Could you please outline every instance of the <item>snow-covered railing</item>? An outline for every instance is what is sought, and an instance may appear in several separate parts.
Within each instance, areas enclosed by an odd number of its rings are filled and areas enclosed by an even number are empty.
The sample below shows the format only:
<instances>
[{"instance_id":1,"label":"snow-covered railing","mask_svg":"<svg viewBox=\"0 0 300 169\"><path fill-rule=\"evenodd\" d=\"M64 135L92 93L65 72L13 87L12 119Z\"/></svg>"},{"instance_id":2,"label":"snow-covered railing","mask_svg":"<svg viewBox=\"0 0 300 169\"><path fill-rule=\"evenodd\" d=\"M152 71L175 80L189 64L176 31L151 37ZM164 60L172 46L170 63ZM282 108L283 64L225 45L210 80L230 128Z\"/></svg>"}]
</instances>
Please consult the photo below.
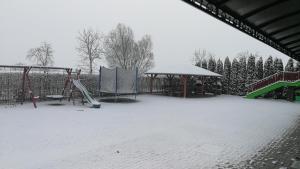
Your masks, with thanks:
<instances>
[{"instance_id":1,"label":"snow-covered railing","mask_svg":"<svg viewBox=\"0 0 300 169\"><path fill-rule=\"evenodd\" d=\"M298 72L292 72L282 71L284 72L279 72L272 75L264 78L258 81L248 85L248 93L256 90L271 84L280 81L295 81L300 79L300 71Z\"/></svg>"}]
</instances>

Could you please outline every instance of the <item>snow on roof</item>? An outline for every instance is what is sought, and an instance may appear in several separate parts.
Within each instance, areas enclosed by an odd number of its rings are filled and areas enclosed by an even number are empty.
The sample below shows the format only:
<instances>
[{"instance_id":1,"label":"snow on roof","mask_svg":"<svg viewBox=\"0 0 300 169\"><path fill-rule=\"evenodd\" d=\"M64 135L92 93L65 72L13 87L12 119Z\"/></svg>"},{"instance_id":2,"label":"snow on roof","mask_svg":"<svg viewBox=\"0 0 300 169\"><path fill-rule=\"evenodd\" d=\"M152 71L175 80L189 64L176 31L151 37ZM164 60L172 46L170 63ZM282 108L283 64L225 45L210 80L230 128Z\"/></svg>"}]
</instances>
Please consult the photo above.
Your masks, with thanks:
<instances>
[{"instance_id":1,"label":"snow on roof","mask_svg":"<svg viewBox=\"0 0 300 169\"><path fill-rule=\"evenodd\" d=\"M163 74L180 75L184 75L201 76L217 76L219 77L223 75L218 74L203 68L197 66L191 65L185 65L183 64L181 65L164 66L156 67L146 72L145 74Z\"/></svg>"}]
</instances>

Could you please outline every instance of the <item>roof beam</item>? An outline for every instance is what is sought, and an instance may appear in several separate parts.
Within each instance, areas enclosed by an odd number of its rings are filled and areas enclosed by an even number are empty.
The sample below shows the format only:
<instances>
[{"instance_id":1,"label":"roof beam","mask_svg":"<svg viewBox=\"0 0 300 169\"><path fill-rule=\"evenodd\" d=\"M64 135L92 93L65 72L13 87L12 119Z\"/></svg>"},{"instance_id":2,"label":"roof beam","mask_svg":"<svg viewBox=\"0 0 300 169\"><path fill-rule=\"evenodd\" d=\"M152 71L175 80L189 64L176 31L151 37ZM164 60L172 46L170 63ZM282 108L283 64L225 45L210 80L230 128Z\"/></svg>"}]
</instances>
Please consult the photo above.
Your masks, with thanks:
<instances>
[{"instance_id":1,"label":"roof beam","mask_svg":"<svg viewBox=\"0 0 300 169\"><path fill-rule=\"evenodd\" d=\"M295 15L300 14L300 10L298 10L293 12L292 12L285 15L280 16L278 17L265 22L258 25L257 26L258 28L262 28L268 25L270 25L270 24L284 19Z\"/></svg>"},{"instance_id":2,"label":"roof beam","mask_svg":"<svg viewBox=\"0 0 300 169\"><path fill-rule=\"evenodd\" d=\"M298 32L284 36L278 39L280 41L290 38L297 35L300 35L300 31Z\"/></svg>"},{"instance_id":3,"label":"roof beam","mask_svg":"<svg viewBox=\"0 0 300 169\"><path fill-rule=\"evenodd\" d=\"M296 53L300 52L300 49L294 51L292 51Z\"/></svg>"},{"instance_id":4,"label":"roof beam","mask_svg":"<svg viewBox=\"0 0 300 169\"><path fill-rule=\"evenodd\" d=\"M262 42L287 55L291 57L295 57L295 54L289 49L299 45L300 45L299 40L300 42L300 39L297 39L297 43L295 40L294 42L287 46L284 44L279 42L274 36L270 36L270 34L265 32L264 30L260 29L254 24L246 19L243 19L241 15L240 15L235 11L231 9L225 5L219 7L216 0L181 0L204 12L225 23L229 25ZM300 23L296 23L299 25L293 25L287 26L289 27L294 26L297 28L296 26L300 26ZM300 13L300 8L298 12ZM290 17L291 13L289 13ZM285 15L285 17L289 17L287 16ZM277 19L281 19L279 18L277 17Z\"/></svg>"},{"instance_id":5,"label":"roof beam","mask_svg":"<svg viewBox=\"0 0 300 169\"><path fill-rule=\"evenodd\" d=\"M217 6L221 6L228 2L229 1L231 0L222 0L217 3L216 4Z\"/></svg>"},{"instance_id":6,"label":"roof beam","mask_svg":"<svg viewBox=\"0 0 300 169\"><path fill-rule=\"evenodd\" d=\"M300 39L295 39L297 40L294 40L284 44L286 46L296 43L300 42Z\"/></svg>"},{"instance_id":7,"label":"roof beam","mask_svg":"<svg viewBox=\"0 0 300 169\"><path fill-rule=\"evenodd\" d=\"M296 47L298 48L294 48L296 49L291 52L293 52L298 50L299 48L300 50L300 47Z\"/></svg>"},{"instance_id":8,"label":"roof beam","mask_svg":"<svg viewBox=\"0 0 300 169\"><path fill-rule=\"evenodd\" d=\"M250 17L269 8L270 8L284 2L289 1L287 0L277 0L269 4L267 4L258 8L247 13L242 16L243 19L249 18Z\"/></svg>"},{"instance_id":9,"label":"roof beam","mask_svg":"<svg viewBox=\"0 0 300 169\"><path fill-rule=\"evenodd\" d=\"M295 45L297 46L294 46L288 49L292 50L295 49L300 48L300 45Z\"/></svg>"},{"instance_id":10,"label":"roof beam","mask_svg":"<svg viewBox=\"0 0 300 169\"><path fill-rule=\"evenodd\" d=\"M299 26L300 26L300 23L297 23L286 27L284 27L278 30L274 31L268 34L271 36L273 36L274 35L282 32L296 27Z\"/></svg>"}]
</instances>

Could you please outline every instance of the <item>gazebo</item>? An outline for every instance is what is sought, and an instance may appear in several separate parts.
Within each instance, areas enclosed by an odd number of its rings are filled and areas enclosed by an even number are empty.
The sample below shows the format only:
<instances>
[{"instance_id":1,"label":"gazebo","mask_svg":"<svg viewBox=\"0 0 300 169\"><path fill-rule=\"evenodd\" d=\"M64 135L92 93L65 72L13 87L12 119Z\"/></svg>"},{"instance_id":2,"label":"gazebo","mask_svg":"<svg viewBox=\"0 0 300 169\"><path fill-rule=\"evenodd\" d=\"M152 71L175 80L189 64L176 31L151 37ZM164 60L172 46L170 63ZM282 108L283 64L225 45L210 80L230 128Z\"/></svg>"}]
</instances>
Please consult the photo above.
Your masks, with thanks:
<instances>
[{"instance_id":1,"label":"gazebo","mask_svg":"<svg viewBox=\"0 0 300 169\"><path fill-rule=\"evenodd\" d=\"M183 94L183 98L187 96L187 91L188 81L191 77L202 78L202 79L207 78L212 78L210 77L219 78L223 76L221 75L216 73L200 67L192 65L188 65L180 64L182 65L163 66L159 66L152 69L146 72L145 74L150 75L150 93L152 93L153 87L153 81L158 75L162 75L167 77L168 79L172 79L176 76L180 78L180 83L183 85L181 89Z\"/></svg>"}]
</instances>

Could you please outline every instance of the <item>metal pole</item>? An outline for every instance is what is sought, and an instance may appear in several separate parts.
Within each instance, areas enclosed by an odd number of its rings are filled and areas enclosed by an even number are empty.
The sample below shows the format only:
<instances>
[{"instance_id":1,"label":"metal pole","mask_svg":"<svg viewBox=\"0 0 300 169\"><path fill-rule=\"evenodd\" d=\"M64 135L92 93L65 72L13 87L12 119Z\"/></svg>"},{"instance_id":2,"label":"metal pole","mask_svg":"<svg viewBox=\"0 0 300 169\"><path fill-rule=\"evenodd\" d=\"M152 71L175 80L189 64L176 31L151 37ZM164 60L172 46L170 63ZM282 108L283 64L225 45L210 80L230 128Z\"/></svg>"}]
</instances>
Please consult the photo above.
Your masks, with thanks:
<instances>
[{"instance_id":1,"label":"metal pole","mask_svg":"<svg viewBox=\"0 0 300 169\"><path fill-rule=\"evenodd\" d=\"M116 103L117 94L118 90L117 92L118 82L118 67L116 67L116 77L115 90L115 101Z\"/></svg>"},{"instance_id":2,"label":"metal pole","mask_svg":"<svg viewBox=\"0 0 300 169\"><path fill-rule=\"evenodd\" d=\"M136 70L135 83L135 98L136 100L136 96L138 92L138 69L136 66Z\"/></svg>"},{"instance_id":3,"label":"metal pole","mask_svg":"<svg viewBox=\"0 0 300 169\"><path fill-rule=\"evenodd\" d=\"M100 66L99 73L98 79L99 77L98 82L98 86L99 96L100 96L101 82L101 72L102 68L101 70L102 66Z\"/></svg>"}]
</instances>

